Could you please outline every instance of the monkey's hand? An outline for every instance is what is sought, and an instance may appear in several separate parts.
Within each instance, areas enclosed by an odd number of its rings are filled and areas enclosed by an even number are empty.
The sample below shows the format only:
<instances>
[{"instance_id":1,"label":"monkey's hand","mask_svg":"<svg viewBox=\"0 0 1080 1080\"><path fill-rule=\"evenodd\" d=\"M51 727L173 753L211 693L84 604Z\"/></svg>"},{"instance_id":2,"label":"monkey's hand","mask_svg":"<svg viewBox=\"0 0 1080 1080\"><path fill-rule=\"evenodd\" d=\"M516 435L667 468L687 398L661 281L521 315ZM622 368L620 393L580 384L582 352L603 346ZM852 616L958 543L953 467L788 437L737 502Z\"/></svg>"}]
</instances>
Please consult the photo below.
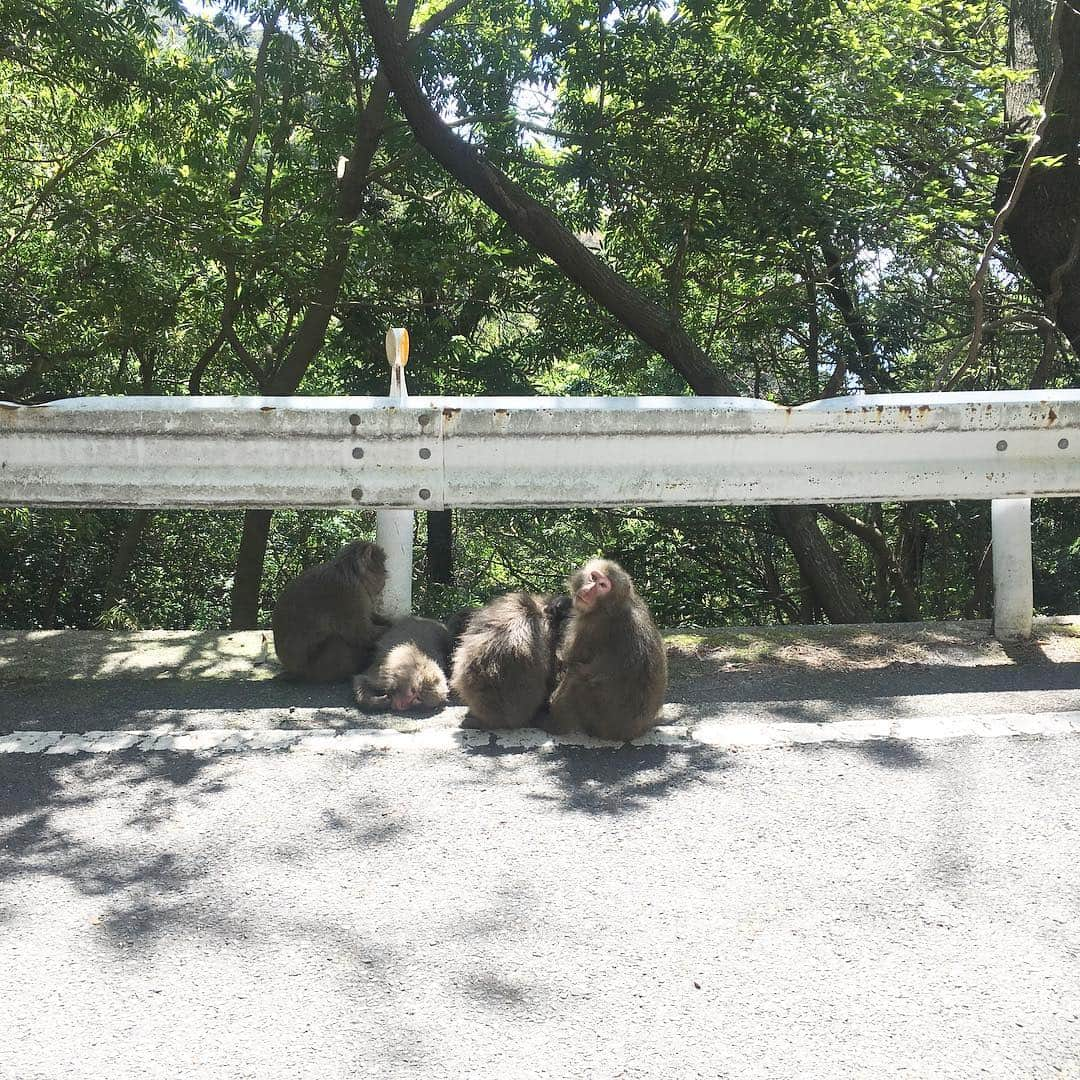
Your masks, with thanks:
<instances>
[{"instance_id":1,"label":"monkey's hand","mask_svg":"<svg viewBox=\"0 0 1080 1080\"><path fill-rule=\"evenodd\" d=\"M358 707L366 711L390 711L390 699L383 689L372 684L364 673L354 677L353 682L354 695Z\"/></svg>"}]
</instances>

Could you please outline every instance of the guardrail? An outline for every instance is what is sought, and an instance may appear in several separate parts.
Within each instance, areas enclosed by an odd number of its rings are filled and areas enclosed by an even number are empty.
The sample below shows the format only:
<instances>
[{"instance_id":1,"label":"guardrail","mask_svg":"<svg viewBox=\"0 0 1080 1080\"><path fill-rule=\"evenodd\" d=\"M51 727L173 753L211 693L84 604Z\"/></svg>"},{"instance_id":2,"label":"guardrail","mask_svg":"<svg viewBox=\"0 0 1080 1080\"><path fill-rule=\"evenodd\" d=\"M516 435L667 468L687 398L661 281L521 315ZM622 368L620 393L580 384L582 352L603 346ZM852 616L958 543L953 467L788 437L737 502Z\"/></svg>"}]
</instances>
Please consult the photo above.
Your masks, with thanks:
<instances>
[{"instance_id":1,"label":"guardrail","mask_svg":"<svg viewBox=\"0 0 1080 1080\"><path fill-rule=\"evenodd\" d=\"M1029 635L1032 611L1030 497L1080 495L1080 391L854 396L787 407L752 399L698 397L494 398L408 397L403 374L408 336L387 339L393 375L391 396L342 398L92 397L28 406L0 403L0 505L136 508L291 507L376 509L391 571L386 600L389 612L407 611L411 602L412 513L415 509L653 505L777 504L992 499L996 633L1004 638Z\"/></svg>"}]
</instances>

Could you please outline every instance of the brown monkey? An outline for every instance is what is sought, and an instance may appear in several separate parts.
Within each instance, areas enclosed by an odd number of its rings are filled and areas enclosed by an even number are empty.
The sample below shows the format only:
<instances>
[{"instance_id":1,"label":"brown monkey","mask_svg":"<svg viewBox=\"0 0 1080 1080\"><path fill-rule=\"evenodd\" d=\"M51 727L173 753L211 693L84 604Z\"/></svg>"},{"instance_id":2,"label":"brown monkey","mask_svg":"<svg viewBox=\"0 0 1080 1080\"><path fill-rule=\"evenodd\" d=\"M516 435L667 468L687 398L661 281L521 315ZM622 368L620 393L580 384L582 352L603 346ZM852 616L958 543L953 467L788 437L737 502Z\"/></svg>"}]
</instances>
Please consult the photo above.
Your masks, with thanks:
<instances>
[{"instance_id":1,"label":"brown monkey","mask_svg":"<svg viewBox=\"0 0 1080 1080\"><path fill-rule=\"evenodd\" d=\"M335 559L306 569L286 587L276 603L272 621L275 649L285 671L294 677L315 681L346 680L366 665L371 648L385 623L373 613L386 581L385 554L383 549L370 542L354 542L347 545Z\"/></svg>"},{"instance_id":2,"label":"brown monkey","mask_svg":"<svg viewBox=\"0 0 1080 1080\"><path fill-rule=\"evenodd\" d=\"M353 686L357 702L361 709L402 711L440 709L448 699L448 685L445 672L449 643L447 628L442 623L428 619L407 617L393 623L377 642L372 663L366 671L354 677Z\"/></svg>"},{"instance_id":3,"label":"brown monkey","mask_svg":"<svg viewBox=\"0 0 1080 1080\"><path fill-rule=\"evenodd\" d=\"M568 583L574 603L558 658L557 684L551 698L550 715L544 726L553 733L577 729L601 738L620 740L634 739L654 724L663 702L667 680L667 664L663 641L645 604L637 594L630 576L615 562L597 558L573 573Z\"/></svg>"},{"instance_id":4,"label":"brown monkey","mask_svg":"<svg viewBox=\"0 0 1080 1080\"><path fill-rule=\"evenodd\" d=\"M569 608L569 598L514 592L498 598L471 615L461 634L453 659L451 687L470 711L463 725L485 729L508 728L530 725L545 705L551 691L554 668L554 652L563 619Z\"/></svg>"},{"instance_id":5,"label":"brown monkey","mask_svg":"<svg viewBox=\"0 0 1080 1080\"><path fill-rule=\"evenodd\" d=\"M451 664L463 634L473 616L478 612L479 608L463 608L450 615L446 620L446 625L449 637L448 656Z\"/></svg>"}]
</instances>

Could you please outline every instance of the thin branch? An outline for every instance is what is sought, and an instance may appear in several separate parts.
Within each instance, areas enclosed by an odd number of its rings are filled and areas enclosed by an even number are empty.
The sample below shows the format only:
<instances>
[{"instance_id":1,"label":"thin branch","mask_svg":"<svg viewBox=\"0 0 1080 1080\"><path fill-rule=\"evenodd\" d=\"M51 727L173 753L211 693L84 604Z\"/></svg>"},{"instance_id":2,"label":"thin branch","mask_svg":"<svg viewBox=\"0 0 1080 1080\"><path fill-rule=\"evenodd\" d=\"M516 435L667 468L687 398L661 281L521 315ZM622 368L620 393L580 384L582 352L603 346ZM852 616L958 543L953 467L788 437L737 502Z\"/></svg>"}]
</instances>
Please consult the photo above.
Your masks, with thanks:
<instances>
[{"instance_id":1,"label":"thin branch","mask_svg":"<svg viewBox=\"0 0 1080 1080\"><path fill-rule=\"evenodd\" d=\"M331 9L340 37L348 54L351 79L358 108L362 110L364 106L364 89L365 83L354 41L351 35L347 32L341 12L339 3L335 0Z\"/></svg>"},{"instance_id":2,"label":"thin branch","mask_svg":"<svg viewBox=\"0 0 1080 1080\"><path fill-rule=\"evenodd\" d=\"M914 621L919 618L918 601L912 587L904 577L884 535L877 527L854 517L833 506L823 505L816 508L820 514L846 530L864 543L887 574L897 595L905 620Z\"/></svg>"},{"instance_id":3,"label":"thin branch","mask_svg":"<svg viewBox=\"0 0 1080 1080\"><path fill-rule=\"evenodd\" d=\"M1020 312L983 323L983 332L993 331L1017 324L1030 325L1044 334L1056 337L1063 332L1056 322L1044 315L1033 312ZM935 391L943 390L950 391L954 389L962 377L969 369L968 363L962 364L946 382L945 376L956 359L969 347L971 338L966 336L949 353L943 362L933 387ZM1032 388L1039 388L1033 383Z\"/></svg>"},{"instance_id":4,"label":"thin branch","mask_svg":"<svg viewBox=\"0 0 1080 1080\"><path fill-rule=\"evenodd\" d=\"M35 215L66 177L70 173L90 157L106 143L130 133L126 131L118 131L103 136L58 169L43 186L24 217L23 223L0 250L0 257L6 256L29 230Z\"/></svg>"},{"instance_id":5,"label":"thin branch","mask_svg":"<svg viewBox=\"0 0 1080 1080\"><path fill-rule=\"evenodd\" d=\"M229 201L237 200L242 190L244 176L247 170L261 123L261 115L265 84L265 72L267 55L280 9L276 7L263 18L263 31L256 57L250 121L244 145L238 158L232 183L229 188Z\"/></svg>"},{"instance_id":6,"label":"thin branch","mask_svg":"<svg viewBox=\"0 0 1080 1080\"><path fill-rule=\"evenodd\" d=\"M258 389L262 390L267 381L267 374L263 370L256 357L239 339L234 325L230 323L225 329L226 338L244 369L249 373Z\"/></svg>"},{"instance_id":7,"label":"thin branch","mask_svg":"<svg viewBox=\"0 0 1080 1080\"><path fill-rule=\"evenodd\" d=\"M407 46L410 53L416 49L422 41L438 30L469 4L472 0L451 0L446 6L433 14L422 24L410 39Z\"/></svg>"},{"instance_id":8,"label":"thin branch","mask_svg":"<svg viewBox=\"0 0 1080 1080\"><path fill-rule=\"evenodd\" d=\"M854 296L845 279L843 269L843 255L824 232L819 238L819 246L825 262L826 292L838 312L853 341L858 358L857 366L853 359L848 366L861 378L866 389L875 390L883 386L890 387L894 382L883 366L862 315L856 304Z\"/></svg>"},{"instance_id":9,"label":"thin branch","mask_svg":"<svg viewBox=\"0 0 1080 1080\"><path fill-rule=\"evenodd\" d=\"M847 365L845 356L841 353L835 363L834 371L819 395L823 399L834 397L839 395L844 386L847 373Z\"/></svg>"},{"instance_id":10,"label":"thin branch","mask_svg":"<svg viewBox=\"0 0 1080 1080\"><path fill-rule=\"evenodd\" d=\"M814 391L816 394L820 373L820 314L818 308L817 281L812 259L808 254L804 262L803 275L809 335L806 349L808 370Z\"/></svg>"},{"instance_id":11,"label":"thin branch","mask_svg":"<svg viewBox=\"0 0 1080 1080\"><path fill-rule=\"evenodd\" d=\"M294 77L294 69L290 58L282 89L281 110L281 117L271 145L265 168L262 206L260 219L264 227L270 223L273 191L273 181L278 158L285 148L294 128L290 115L292 103Z\"/></svg>"},{"instance_id":12,"label":"thin branch","mask_svg":"<svg viewBox=\"0 0 1080 1080\"><path fill-rule=\"evenodd\" d=\"M202 395L202 379L209 365L217 355L227 339L227 331L232 325L239 311L238 288L237 276L230 264L225 269L225 296L223 301L218 330L213 339L200 356L193 368L188 380L188 391L191 396Z\"/></svg>"}]
</instances>

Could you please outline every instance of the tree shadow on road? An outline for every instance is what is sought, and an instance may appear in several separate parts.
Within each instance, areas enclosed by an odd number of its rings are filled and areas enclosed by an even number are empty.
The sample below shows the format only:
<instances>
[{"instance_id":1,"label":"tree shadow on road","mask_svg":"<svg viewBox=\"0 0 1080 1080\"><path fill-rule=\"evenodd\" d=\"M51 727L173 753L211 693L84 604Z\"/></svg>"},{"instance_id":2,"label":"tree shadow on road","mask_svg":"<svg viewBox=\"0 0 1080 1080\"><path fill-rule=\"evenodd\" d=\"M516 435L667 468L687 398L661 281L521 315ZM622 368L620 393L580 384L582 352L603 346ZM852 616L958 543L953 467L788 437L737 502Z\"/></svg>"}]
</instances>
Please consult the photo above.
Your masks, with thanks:
<instances>
[{"instance_id":1,"label":"tree shadow on road","mask_svg":"<svg viewBox=\"0 0 1080 1080\"><path fill-rule=\"evenodd\" d=\"M645 809L676 791L693 785L711 782L717 775L732 767L732 755L708 747L689 745L683 747L627 745L608 749L584 749L572 747L556 747L537 756L534 751L524 752L494 748L474 752L473 758L489 758L512 766L517 759L529 763L537 761L554 788L541 794L531 793L529 798L547 802L556 801L567 810L594 815L621 815Z\"/></svg>"},{"instance_id":2,"label":"tree shadow on road","mask_svg":"<svg viewBox=\"0 0 1080 1080\"><path fill-rule=\"evenodd\" d=\"M274 655L271 631L242 631L233 633L181 631L149 631L123 632L103 630L0 632L0 680L22 679L38 682L75 678L80 679L241 678L267 680L280 670Z\"/></svg>"},{"instance_id":3,"label":"tree shadow on road","mask_svg":"<svg viewBox=\"0 0 1080 1080\"><path fill-rule=\"evenodd\" d=\"M280 679L247 681L218 679L192 680L159 678L144 680L106 679L74 679L51 682L45 695L39 682L0 682L0 714L8 718L2 729L71 729L85 725L89 715L96 730L143 729L162 724L174 724L188 728L199 726L227 726L246 710L260 710L260 725L335 728L376 726L358 711L348 682L322 684L300 683Z\"/></svg>"},{"instance_id":4,"label":"tree shadow on road","mask_svg":"<svg viewBox=\"0 0 1080 1080\"><path fill-rule=\"evenodd\" d=\"M173 915L174 900L201 872L182 863L173 853L151 843L132 842L130 829L145 837L173 815L186 811L191 803L222 790L229 771L222 759L195 755L176 757L136 754L114 755L117 760L12 754L0 755L0 890L20 889L45 879L59 879L82 896L102 898L102 909L96 925L105 932L143 932L161 924Z\"/></svg>"}]
</instances>

